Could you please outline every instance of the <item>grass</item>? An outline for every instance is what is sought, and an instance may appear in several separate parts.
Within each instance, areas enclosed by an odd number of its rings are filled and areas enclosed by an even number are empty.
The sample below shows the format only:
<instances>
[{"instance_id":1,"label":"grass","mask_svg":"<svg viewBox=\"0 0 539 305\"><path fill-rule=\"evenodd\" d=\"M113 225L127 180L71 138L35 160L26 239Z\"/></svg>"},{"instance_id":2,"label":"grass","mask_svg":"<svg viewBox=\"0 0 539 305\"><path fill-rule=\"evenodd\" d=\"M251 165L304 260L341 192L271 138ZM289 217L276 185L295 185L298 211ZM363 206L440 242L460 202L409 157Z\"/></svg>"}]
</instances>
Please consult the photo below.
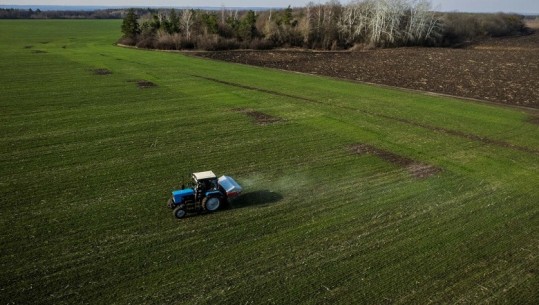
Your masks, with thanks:
<instances>
[{"instance_id":1,"label":"grass","mask_svg":"<svg viewBox=\"0 0 539 305\"><path fill-rule=\"evenodd\" d=\"M0 193L0 300L4 303L57 303L314 304L535 303L538 298L539 128L527 120L537 113L380 88L325 78L204 60L178 54L120 48L112 45L119 35L120 21L0 21L0 72ZM248 199L235 202L232 209L177 221L164 205L170 193L188 173L204 170L232 176L244 186ZM353 155L346 147L360 142L443 169L443 173L423 179L415 178L403 168L373 155ZM284 119L278 123L260 126L237 108L249 109ZM140 89L134 79L155 82L154 88ZM111 75L96 75L94 69L109 69ZM446 130L477 137L467 138Z\"/></svg>"}]
</instances>

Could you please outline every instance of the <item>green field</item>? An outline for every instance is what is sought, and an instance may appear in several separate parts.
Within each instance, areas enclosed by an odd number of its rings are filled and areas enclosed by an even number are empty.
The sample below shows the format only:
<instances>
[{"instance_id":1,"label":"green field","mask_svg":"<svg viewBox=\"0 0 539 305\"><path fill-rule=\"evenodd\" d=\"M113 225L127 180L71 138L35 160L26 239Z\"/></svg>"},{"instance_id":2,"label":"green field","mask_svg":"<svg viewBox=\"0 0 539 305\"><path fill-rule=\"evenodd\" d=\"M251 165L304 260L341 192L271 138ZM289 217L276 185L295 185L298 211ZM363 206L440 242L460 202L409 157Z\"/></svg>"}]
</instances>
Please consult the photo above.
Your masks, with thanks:
<instances>
[{"instance_id":1,"label":"green field","mask_svg":"<svg viewBox=\"0 0 539 305\"><path fill-rule=\"evenodd\" d=\"M6 304L148 304L371 304L482 303L535 304L539 299L539 126L529 121L539 113L401 91L313 76L199 59L181 54L120 48L113 44L120 35L120 21L0 21L0 205L0 302ZM165 204L170 194L189 173L208 170L233 176L245 189L245 196L221 212L176 220ZM433 176L418 178L389 154L442 170ZM279 123L261 125L239 108L279 117ZM387 153L355 154L349 146L361 143ZM139 89L135 80L155 82L156 87ZM111 75L96 75L94 69L109 69Z\"/></svg>"}]
</instances>

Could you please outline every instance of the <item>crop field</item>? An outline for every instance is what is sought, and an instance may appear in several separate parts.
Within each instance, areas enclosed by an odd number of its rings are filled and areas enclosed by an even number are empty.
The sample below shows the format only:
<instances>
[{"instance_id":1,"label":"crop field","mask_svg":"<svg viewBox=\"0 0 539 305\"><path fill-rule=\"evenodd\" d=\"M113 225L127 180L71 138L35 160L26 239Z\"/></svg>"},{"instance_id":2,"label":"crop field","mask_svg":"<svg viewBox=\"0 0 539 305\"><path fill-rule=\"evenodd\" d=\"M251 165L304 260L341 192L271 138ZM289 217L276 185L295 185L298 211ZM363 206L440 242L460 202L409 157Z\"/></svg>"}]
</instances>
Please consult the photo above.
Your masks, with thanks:
<instances>
[{"instance_id":1,"label":"crop field","mask_svg":"<svg viewBox=\"0 0 539 305\"><path fill-rule=\"evenodd\" d=\"M121 48L113 45L120 34L120 21L59 20L0 21L0 270L0 302L6 304L394 304L460 303L535 304L539 298L539 111L510 108L370 86L333 79L190 57L181 54ZM223 211L176 220L165 204L170 195L190 173L207 170L232 176L244 187L244 194Z\"/></svg>"}]
</instances>

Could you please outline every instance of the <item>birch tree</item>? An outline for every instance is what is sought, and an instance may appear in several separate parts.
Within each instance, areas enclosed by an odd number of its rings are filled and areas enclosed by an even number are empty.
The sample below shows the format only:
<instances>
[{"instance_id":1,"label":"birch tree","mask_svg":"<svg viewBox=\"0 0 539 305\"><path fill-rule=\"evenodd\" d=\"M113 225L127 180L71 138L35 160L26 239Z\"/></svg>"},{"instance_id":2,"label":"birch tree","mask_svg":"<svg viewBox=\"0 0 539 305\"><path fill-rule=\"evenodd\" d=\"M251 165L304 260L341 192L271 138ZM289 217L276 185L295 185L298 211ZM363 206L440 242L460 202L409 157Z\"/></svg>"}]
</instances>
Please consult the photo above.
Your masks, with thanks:
<instances>
[{"instance_id":1,"label":"birch tree","mask_svg":"<svg viewBox=\"0 0 539 305\"><path fill-rule=\"evenodd\" d=\"M337 0L332 0L325 3L325 4L309 2L306 7L306 17L305 25L302 25L302 29L307 42L311 46L318 46L324 48L329 48L338 38L338 31L337 24L340 17L341 5Z\"/></svg>"},{"instance_id":2,"label":"birch tree","mask_svg":"<svg viewBox=\"0 0 539 305\"><path fill-rule=\"evenodd\" d=\"M342 39L349 45L356 42L368 42L373 45L391 45L410 44L420 43L425 41L431 39L438 27L438 21L434 13L428 0L355 0L344 6L340 15L337 26Z\"/></svg>"},{"instance_id":3,"label":"birch tree","mask_svg":"<svg viewBox=\"0 0 539 305\"><path fill-rule=\"evenodd\" d=\"M184 9L181 14L180 20L180 24L181 30L185 35L188 41L191 39L191 34L194 21L194 14L193 10L189 9Z\"/></svg>"},{"instance_id":4,"label":"birch tree","mask_svg":"<svg viewBox=\"0 0 539 305\"><path fill-rule=\"evenodd\" d=\"M432 10L431 3L426 0L415 0L411 2L404 42L407 43L411 42L412 43L428 40L435 34L434 32L438 27L439 22L435 14Z\"/></svg>"}]
</instances>

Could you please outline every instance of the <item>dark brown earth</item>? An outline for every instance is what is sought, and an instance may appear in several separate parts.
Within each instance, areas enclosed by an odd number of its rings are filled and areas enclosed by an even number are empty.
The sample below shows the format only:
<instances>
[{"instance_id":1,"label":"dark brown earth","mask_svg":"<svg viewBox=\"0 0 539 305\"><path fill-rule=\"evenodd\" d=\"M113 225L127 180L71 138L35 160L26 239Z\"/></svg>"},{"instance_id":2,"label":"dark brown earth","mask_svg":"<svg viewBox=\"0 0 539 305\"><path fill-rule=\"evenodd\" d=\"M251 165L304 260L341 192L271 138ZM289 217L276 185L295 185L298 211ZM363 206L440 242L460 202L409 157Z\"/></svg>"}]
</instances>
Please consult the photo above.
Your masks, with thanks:
<instances>
[{"instance_id":1,"label":"dark brown earth","mask_svg":"<svg viewBox=\"0 0 539 305\"><path fill-rule=\"evenodd\" d=\"M365 144L359 143L361 144L354 144L349 146L350 151L355 154L364 155L374 155L390 163L394 164L398 166L406 169L410 174L416 178L424 178L429 177L441 172L442 169L428 164L422 163L406 157L398 155L389 151L377 148L371 145Z\"/></svg>"},{"instance_id":2,"label":"dark brown earth","mask_svg":"<svg viewBox=\"0 0 539 305\"><path fill-rule=\"evenodd\" d=\"M522 106L539 109L539 30L535 34L518 37L490 39L463 49L414 47L360 51L317 52L313 51L297 50L243 51L198 52L193 54L203 57L246 64L302 72L425 91L464 97L499 103Z\"/></svg>"},{"instance_id":3,"label":"dark brown earth","mask_svg":"<svg viewBox=\"0 0 539 305\"><path fill-rule=\"evenodd\" d=\"M108 75L112 74L112 71L109 70L104 68L99 68L101 69L94 69L93 72L97 75Z\"/></svg>"},{"instance_id":4,"label":"dark brown earth","mask_svg":"<svg viewBox=\"0 0 539 305\"><path fill-rule=\"evenodd\" d=\"M528 119L528 123L529 122L533 124L539 125L539 116L537 117L531 117Z\"/></svg>"},{"instance_id":5,"label":"dark brown earth","mask_svg":"<svg viewBox=\"0 0 539 305\"><path fill-rule=\"evenodd\" d=\"M136 83L137 87L141 89L145 89L154 87L158 86L154 83L146 80L130 80L127 82L132 82Z\"/></svg>"},{"instance_id":6,"label":"dark brown earth","mask_svg":"<svg viewBox=\"0 0 539 305\"><path fill-rule=\"evenodd\" d=\"M263 126L272 124L283 121L281 118L274 116L261 112L249 109L239 108L233 109L234 112L242 113L252 118L257 125L261 125Z\"/></svg>"}]
</instances>

